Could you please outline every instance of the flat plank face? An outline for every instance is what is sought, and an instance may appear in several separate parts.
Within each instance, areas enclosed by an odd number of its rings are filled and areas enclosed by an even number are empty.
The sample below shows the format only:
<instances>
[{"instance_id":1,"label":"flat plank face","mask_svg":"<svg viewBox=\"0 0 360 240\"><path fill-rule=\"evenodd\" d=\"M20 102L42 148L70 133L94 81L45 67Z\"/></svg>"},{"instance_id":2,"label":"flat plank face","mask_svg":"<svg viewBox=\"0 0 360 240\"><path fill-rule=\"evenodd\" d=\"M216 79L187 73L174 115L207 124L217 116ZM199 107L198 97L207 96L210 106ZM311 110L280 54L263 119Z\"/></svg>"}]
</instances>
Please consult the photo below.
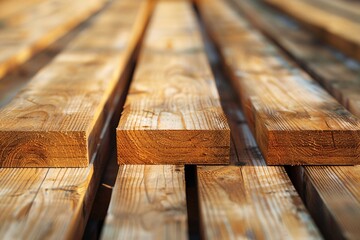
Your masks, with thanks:
<instances>
[{"instance_id":1,"label":"flat plank face","mask_svg":"<svg viewBox=\"0 0 360 240\"><path fill-rule=\"evenodd\" d=\"M301 21L304 23L316 32L318 36L322 38L329 43L343 51L347 54L360 60L360 16L359 5L352 3L357 12L350 11L340 7L339 4L330 3L335 1L325 1L321 0L311 1L306 0L298 1L265 0L266 2L278 8ZM342 6L343 6L349 3L343 3Z\"/></svg>"},{"instance_id":2,"label":"flat plank face","mask_svg":"<svg viewBox=\"0 0 360 240\"><path fill-rule=\"evenodd\" d=\"M125 165L120 167L115 185L113 191L111 200L102 235L102 240L109 239L187 239L188 235L187 230L187 218L184 169L184 166L162 165L153 166L145 165Z\"/></svg>"},{"instance_id":3,"label":"flat plank face","mask_svg":"<svg viewBox=\"0 0 360 240\"><path fill-rule=\"evenodd\" d=\"M96 147L104 124L109 111L113 111L113 99L116 99L113 93L116 88L116 95L121 95L126 82L118 79L125 76L128 68L128 64L134 51L147 19L150 3L140 1L124 1L116 2L100 15L91 27L78 36L65 51L60 54L45 68L40 71L16 97L0 111L0 166L7 167L84 167L88 165ZM118 18L118 13L123 13L123 18Z\"/></svg>"},{"instance_id":4,"label":"flat plank face","mask_svg":"<svg viewBox=\"0 0 360 240\"><path fill-rule=\"evenodd\" d=\"M14 8L14 4L4 4L4 9L0 10L0 79L7 72L28 59L36 52L46 47L89 16L104 4L104 0L90 0L84 5L82 1L74 0L51 0L49 1L29 1L22 7L18 7ZM23 5L21 2L17 1L19 5Z\"/></svg>"},{"instance_id":5,"label":"flat plank face","mask_svg":"<svg viewBox=\"0 0 360 240\"><path fill-rule=\"evenodd\" d=\"M332 164L343 165L360 163L360 120L349 112L318 85L307 75L282 56L279 51L254 30L237 14L224 4L213 2L203 11L206 24L219 47L227 68L231 75L234 86L239 94L248 121L263 154L268 164Z\"/></svg>"},{"instance_id":6,"label":"flat plank face","mask_svg":"<svg viewBox=\"0 0 360 240\"><path fill-rule=\"evenodd\" d=\"M360 117L360 104L349 104L356 102L356 99L360 99L360 64L345 57L341 57L329 48L318 42L313 35L305 31L290 19L267 7L259 1L239 1L233 0L253 22L287 51L306 69L319 80L324 87L356 116ZM288 168L288 172L295 186L306 203L308 209L325 237L335 239L357 239L360 234L360 230L356 223L360 222L360 165L355 166L316 166L294 167ZM339 3L336 1L329 1L329 3Z\"/></svg>"},{"instance_id":7,"label":"flat plank face","mask_svg":"<svg viewBox=\"0 0 360 240\"><path fill-rule=\"evenodd\" d=\"M147 32L136 70L117 131L118 161L121 164L220 164L227 163L229 159L230 131L224 114L221 107L214 79L205 54L199 28L194 13L189 2L183 1L176 1L172 2L159 2L155 10Z\"/></svg>"}]
</instances>

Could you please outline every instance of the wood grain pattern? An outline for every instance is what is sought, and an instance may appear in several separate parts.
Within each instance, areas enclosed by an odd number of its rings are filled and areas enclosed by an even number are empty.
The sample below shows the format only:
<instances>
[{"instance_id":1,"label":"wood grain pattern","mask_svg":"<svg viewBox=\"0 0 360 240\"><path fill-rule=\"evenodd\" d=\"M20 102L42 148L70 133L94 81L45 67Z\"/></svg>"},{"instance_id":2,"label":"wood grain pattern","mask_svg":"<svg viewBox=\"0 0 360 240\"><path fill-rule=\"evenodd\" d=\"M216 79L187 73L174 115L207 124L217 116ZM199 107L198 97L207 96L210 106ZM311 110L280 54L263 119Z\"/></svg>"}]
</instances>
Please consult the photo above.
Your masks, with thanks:
<instances>
[{"instance_id":1,"label":"wood grain pattern","mask_svg":"<svg viewBox=\"0 0 360 240\"><path fill-rule=\"evenodd\" d=\"M7 239L81 239L88 218L91 211L95 196L105 164L109 158L115 146L115 132L110 130L115 129L120 115L120 110L112 109L107 115L108 119L102 130L100 143L93 156L92 161L87 168L0 168L0 209L1 213L0 218L1 223L0 228L0 236ZM123 104L124 98L117 97L115 101L116 105ZM67 43L68 39L66 37L65 43L59 42L56 46L60 48ZM13 81L24 81L15 77L14 76ZM29 67L33 66L38 67L36 64L29 64ZM0 89L1 93L7 89ZM70 35L75 35L78 33L70 33ZM0 100L0 105L3 105L2 100Z\"/></svg>"},{"instance_id":2,"label":"wood grain pattern","mask_svg":"<svg viewBox=\"0 0 360 240\"><path fill-rule=\"evenodd\" d=\"M258 1L233 1L257 26L282 47L329 91L334 96L355 115L360 116L360 104L353 104L360 95L359 89L360 83L360 64L344 57L340 57L337 53L317 42L314 36L305 31L294 22L289 19L270 9ZM360 196L359 192L360 188L359 174L360 166L325 166L321 167L315 166L308 166L304 167L289 167L288 172L293 180L295 186L300 193L313 217L323 234L330 239L356 239L360 234L359 229L355 223L360 221Z\"/></svg>"},{"instance_id":3,"label":"wood grain pattern","mask_svg":"<svg viewBox=\"0 0 360 240\"><path fill-rule=\"evenodd\" d=\"M120 164L220 164L227 163L229 159L230 133L225 116L221 108L219 98L213 76L207 60L197 22L189 1L160 1L156 8L141 51L137 67L117 130L118 160Z\"/></svg>"},{"instance_id":4,"label":"wood grain pattern","mask_svg":"<svg viewBox=\"0 0 360 240\"><path fill-rule=\"evenodd\" d=\"M147 165L122 165L119 170L118 175L113 191L108 213L102 235L102 239L187 239L187 217L185 187L184 166L162 165L151 166Z\"/></svg>"},{"instance_id":5,"label":"wood grain pattern","mask_svg":"<svg viewBox=\"0 0 360 240\"><path fill-rule=\"evenodd\" d=\"M1 80L0 89L0 108L1 108L8 104L21 89L40 71L43 67L47 65L77 36L80 32L86 28L97 15L98 14L94 14L88 19L69 32L41 51L35 54L25 62L12 71L7 73ZM10 1L5 1L6 4ZM16 3L19 1L13 1Z\"/></svg>"},{"instance_id":6,"label":"wood grain pattern","mask_svg":"<svg viewBox=\"0 0 360 240\"><path fill-rule=\"evenodd\" d=\"M71 29L87 18L104 4L104 0L90 0L84 5L82 1L64 0L52 0L50 1L43 1L37 2L27 7L23 8L7 17L0 19L0 78L6 74L9 70L13 69L31 57L36 52L46 47L65 34Z\"/></svg>"},{"instance_id":7,"label":"wood grain pattern","mask_svg":"<svg viewBox=\"0 0 360 240\"><path fill-rule=\"evenodd\" d=\"M109 8L85 31L72 42L67 49L55 58L46 68L42 69L13 100L0 111L0 165L4 167L84 167L88 166L94 151L97 147L101 132L107 118L108 112L115 108L114 101L117 95L121 94L127 83L122 77L129 71L129 62L142 33L147 19L151 4L145 1L119 1ZM123 17L118 19L119 12Z\"/></svg>"},{"instance_id":8,"label":"wood grain pattern","mask_svg":"<svg viewBox=\"0 0 360 240\"><path fill-rule=\"evenodd\" d=\"M351 19L348 13L344 15L337 13L340 11L339 7L333 7L327 2L334 2L332 1L297 1L266 0L266 2L280 9L304 23L316 32L319 36L329 43L343 51L350 56L360 59L360 24L359 19L360 13L358 9L356 15L356 19ZM331 11L327 8L334 8L338 12Z\"/></svg>"},{"instance_id":9,"label":"wood grain pattern","mask_svg":"<svg viewBox=\"0 0 360 240\"><path fill-rule=\"evenodd\" d=\"M286 51L315 79L324 87L344 106L352 113L357 116L360 116L360 108L358 107L360 102L360 64L323 45L317 38L300 27L297 23L273 10L258 1L233 1L241 8L243 13L258 27Z\"/></svg>"},{"instance_id":10,"label":"wood grain pattern","mask_svg":"<svg viewBox=\"0 0 360 240\"><path fill-rule=\"evenodd\" d=\"M211 2L203 11L205 21L213 37L220 48L222 56L232 78L234 86L238 91L246 116L261 150L268 164L284 164L288 165L305 164L336 164L340 165L357 164L360 160L360 120L349 112L319 86L311 78L289 61L272 45L257 32L249 26L247 22L228 7L220 2Z\"/></svg>"},{"instance_id":11,"label":"wood grain pattern","mask_svg":"<svg viewBox=\"0 0 360 240\"><path fill-rule=\"evenodd\" d=\"M222 72L220 60L214 53L213 47L209 43L207 51L209 55L215 55L212 62L224 111L228 118L232 135L233 145L231 159L232 166L198 166L197 170L203 239L322 239L283 167L267 166L245 121L244 115L238 103L236 94Z\"/></svg>"}]
</instances>

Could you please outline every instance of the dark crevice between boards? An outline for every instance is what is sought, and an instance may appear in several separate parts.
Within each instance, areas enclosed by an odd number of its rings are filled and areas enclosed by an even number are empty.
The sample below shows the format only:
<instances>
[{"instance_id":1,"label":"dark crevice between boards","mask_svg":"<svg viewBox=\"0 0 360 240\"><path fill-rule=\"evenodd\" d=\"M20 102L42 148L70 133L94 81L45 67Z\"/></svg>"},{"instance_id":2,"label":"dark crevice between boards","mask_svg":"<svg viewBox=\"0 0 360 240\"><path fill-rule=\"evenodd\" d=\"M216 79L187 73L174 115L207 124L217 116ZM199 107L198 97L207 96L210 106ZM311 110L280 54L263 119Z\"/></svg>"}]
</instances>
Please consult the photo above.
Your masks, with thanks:
<instances>
[{"instance_id":1,"label":"dark crevice between boards","mask_svg":"<svg viewBox=\"0 0 360 240\"><path fill-rule=\"evenodd\" d=\"M116 128L119 122L123 108L129 89L136 67L139 54L147 27L151 18L151 9L150 11L150 15L145 24L144 29L132 55L125 69L126 69L124 73L120 78L112 94L113 96L114 94L112 107L111 109L106 109L103 111L114 111L111 113L113 116L108 125L103 128L105 129L109 129L110 139L108 143L111 146L107 157L103 167L94 170L94 175L96 170L101 176L100 180L96 182L97 185L95 189L95 196L92 203L91 212L90 212L82 239L98 239L100 238L110 202L113 188L115 184L119 167L117 162L116 147ZM116 94L120 92L123 94Z\"/></svg>"},{"instance_id":2,"label":"dark crevice between boards","mask_svg":"<svg viewBox=\"0 0 360 240\"><path fill-rule=\"evenodd\" d=\"M322 203L322 199L314 185L305 173L305 168L301 166L286 166L285 169L294 186L299 194L307 209L321 233L326 239L335 239L333 240L341 239L345 239L343 230L342 230L332 214L329 214L330 212L326 205ZM328 230L331 229L331 231Z\"/></svg>"},{"instance_id":3,"label":"dark crevice between boards","mask_svg":"<svg viewBox=\"0 0 360 240\"><path fill-rule=\"evenodd\" d=\"M64 35L44 49L36 53L26 61L18 66L14 69L9 70L0 80L0 108L4 107L4 106L10 102L21 89L25 87L28 82L44 67L48 64L71 43L71 41L79 35L86 27L90 25L93 20L98 14L109 6L109 1L101 8L88 18L76 26Z\"/></svg>"},{"instance_id":4,"label":"dark crevice between boards","mask_svg":"<svg viewBox=\"0 0 360 240\"><path fill-rule=\"evenodd\" d=\"M197 240L201 239L200 224L200 214L199 197L198 193L197 174L197 166L195 165L185 165L185 171L186 193L187 212L188 218L188 226L189 240Z\"/></svg>"}]
</instances>

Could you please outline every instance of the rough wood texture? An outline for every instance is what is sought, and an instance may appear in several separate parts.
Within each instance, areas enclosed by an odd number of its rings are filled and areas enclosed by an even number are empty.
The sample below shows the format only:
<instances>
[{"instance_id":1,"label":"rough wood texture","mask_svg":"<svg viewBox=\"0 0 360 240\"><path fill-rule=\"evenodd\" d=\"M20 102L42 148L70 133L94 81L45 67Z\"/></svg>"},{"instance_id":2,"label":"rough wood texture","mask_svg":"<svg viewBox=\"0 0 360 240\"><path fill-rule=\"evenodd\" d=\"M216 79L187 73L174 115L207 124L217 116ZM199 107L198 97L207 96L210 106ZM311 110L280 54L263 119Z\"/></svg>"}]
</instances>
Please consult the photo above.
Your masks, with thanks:
<instances>
[{"instance_id":1,"label":"rough wood texture","mask_svg":"<svg viewBox=\"0 0 360 240\"><path fill-rule=\"evenodd\" d=\"M139 165L124 165L120 167L118 175L113 191L109 209L102 235L102 239L187 239L187 218L184 169L184 166L162 165L153 166Z\"/></svg>"},{"instance_id":2,"label":"rough wood texture","mask_svg":"<svg viewBox=\"0 0 360 240\"><path fill-rule=\"evenodd\" d=\"M95 195L104 166L111 153L115 146L115 132L110 130L115 129L120 115L120 110L114 111L109 109L108 118L102 130L100 144L95 152L90 165L86 168L64 168L60 169L40 168L0 168L0 219L1 223L0 228L0 236L6 239L81 239L88 218L90 213ZM124 101L124 97L116 96L115 105L122 105ZM126 3L123 8L119 5L117 10L120 14L122 10L128 10ZM0 95L7 89L0 88ZM64 44L60 42L57 46L61 46ZM0 99L0 105L4 104ZM14 81L20 80L15 78Z\"/></svg>"},{"instance_id":3,"label":"rough wood texture","mask_svg":"<svg viewBox=\"0 0 360 240\"><path fill-rule=\"evenodd\" d=\"M0 111L0 167L87 167L101 138L101 131L107 120L107 114L115 108L114 102L123 90L127 83L124 79L118 79L125 75L129 69L129 62L143 31L150 8L150 2L140 1L121 1L117 2L101 14L91 26L74 40L65 51L58 55L46 68L42 69L13 100ZM122 18L118 17L121 12Z\"/></svg>"},{"instance_id":4,"label":"rough wood texture","mask_svg":"<svg viewBox=\"0 0 360 240\"><path fill-rule=\"evenodd\" d=\"M357 10L356 19L349 18L350 13L342 14L339 13L339 7L335 7L328 3L334 1L322 1L318 0L314 1L304 1L306 0L296 1L266 0L266 2L278 8L301 21L321 37L329 43L345 52L347 54L360 60L360 16L358 8ZM329 11L329 8L336 9L336 11ZM350 3L342 3L342 5L348 4Z\"/></svg>"},{"instance_id":5,"label":"rough wood texture","mask_svg":"<svg viewBox=\"0 0 360 240\"><path fill-rule=\"evenodd\" d=\"M316 228L283 167L268 167L265 162L247 125L241 109L237 102L236 94L221 73L220 63L214 57L213 65L224 110L229 120L233 142L231 158L231 163L238 166L198 166L198 182L201 216L202 232L204 239L317 239L321 238ZM209 44L208 54L212 54L214 51Z\"/></svg>"},{"instance_id":6,"label":"rough wood texture","mask_svg":"<svg viewBox=\"0 0 360 240\"><path fill-rule=\"evenodd\" d=\"M0 108L4 107L5 105L9 103L20 90L45 66L49 64L74 38L78 36L81 31L88 27L97 14L94 14L87 20L69 32L41 51L35 54L25 62L12 71L7 73L1 80L0 89ZM9 3L6 0L5 3ZM13 2L17 2L16 0Z\"/></svg>"},{"instance_id":7,"label":"rough wood texture","mask_svg":"<svg viewBox=\"0 0 360 240\"><path fill-rule=\"evenodd\" d=\"M10 14L3 13L4 18L0 18L0 78L8 71L27 60L36 52L46 47L84 20L97 10L104 4L104 0L88 0L85 5L83 1L75 0L51 0L49 1L32 1L34 4L27 4L22 8L18 7L17 10L9 10ZM9 4L11 9L12 4Z\"/></svg>"},{"instance_id":8,"label":"rough wood texture","mask_svg":"<svg viewBox=\"0 0 360 240\"><path fill-rule=\"evenodd\" d=\"M360 120L350 113L302 71L285 58L279 51L252 28L238 15L227 6L219 2L211 2L203 11L206 24L210 32L217 43L225 63L231 75L233 84L239 94L247 118L261 150L268 164L284 164L288 165L305 164L336 164L340 165L355 164L360 163Z\"/></svg>"},{"instance_id":9,"label":"rough wood texture","mask_svg":"<svg viewBox=\"0 0 360 240\"><path fill-rule=\"evenodd\" d=\"M225 116L221 108L218 94L213 76L207 60L197 22L189 1L174 1L164 2L160 1L157 6L146 36L136 71L117 130L118 162L122 164L221 164L229 162L230 131Z\"/></svg>"},{"instance_id":10,"label":"rough wood texture","mask_svg":"<svg viewBox=\"0 0 360 240\"><path fill-rule=\"evenodd\" d=\"M329 91L345 106L355 115L360 116L360 104L356 104L360 96L360 64L341 56L336 52L331 50L317 41L315 37L305 31L294 22L265 6L258 1L234 1L241 9L253 22L282 47ZM360 183L359 179L360 173L360 166L335 166L331 167L327 166L319 167L315 166L313 167L289 167L288 171L314 219L322 232L328 239L357 239L360 234L358 226L354 223L360 222Z\"/></svg>"},{"instance_id":11,"label":"rough wood texture","mask_svg":"<svg viewBox=\"0 0 360 240\"><path fill-rule=\"evenodd\" d=\"M352 113L357 116L360 116L360 64L323 45L317 38L300 27L297 23L273 10L258 1L233 1L239 6L242 11L250 20L289 54L314 78L318 81L341 103Z\"/></svg>"}]
</instances>

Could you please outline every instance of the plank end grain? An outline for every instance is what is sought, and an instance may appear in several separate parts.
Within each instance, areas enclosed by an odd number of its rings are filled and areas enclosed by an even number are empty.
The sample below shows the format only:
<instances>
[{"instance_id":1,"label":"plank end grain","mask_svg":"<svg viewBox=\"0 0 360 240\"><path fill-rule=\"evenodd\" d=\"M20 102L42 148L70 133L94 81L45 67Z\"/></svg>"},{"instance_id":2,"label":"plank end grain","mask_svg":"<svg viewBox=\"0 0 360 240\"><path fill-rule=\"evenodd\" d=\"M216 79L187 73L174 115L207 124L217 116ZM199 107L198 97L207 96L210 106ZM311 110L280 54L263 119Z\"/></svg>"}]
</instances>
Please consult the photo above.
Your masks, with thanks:
<instances>
[{"instance_id":1,"label":"plank end grain","mask_svg":"<svg viewBox=\"0 0 360 240\"><path fill-rule=\"evenodd\" d=\"M261 139L267 139L268 144L261 141L258 141L260 148L263 153L268 165L283 165L284 158L286 161L286 165L356 165L360 163L360 150L359 146L360 140L360 131L303 131L293 131L284 133L280 131L272 131L268 132L268 137L261 137Z\"/></svg>"},{"instance_id":2,"label":"plank end grain","mask_svg":"<svg viewBox=\"0 0 360 240\"><path fill-rule=\"evenodd\" d=\"M122 130L117 128L117 152L119 164L225 164L229 163L230 145L230 130L214 130L210 131L204 130L148 130L144 131L132 130Z\"/></svg>"},{"instance_id":3,"label":"plank end grain","mask_svg":"<svg viewBox=\"0 0 360 240\"><path fill-rule=\"evenodd\" d=\"M85 131L74 131L70 132L50 131L46 132L42 131L17 131L15 135L13 131L0 131L0 167L41 167L45 166L62 167L86 167L89 165L88 150L88 139ZM62 145L58 145L60 141Z\"/></svg>"}]
</instances>

